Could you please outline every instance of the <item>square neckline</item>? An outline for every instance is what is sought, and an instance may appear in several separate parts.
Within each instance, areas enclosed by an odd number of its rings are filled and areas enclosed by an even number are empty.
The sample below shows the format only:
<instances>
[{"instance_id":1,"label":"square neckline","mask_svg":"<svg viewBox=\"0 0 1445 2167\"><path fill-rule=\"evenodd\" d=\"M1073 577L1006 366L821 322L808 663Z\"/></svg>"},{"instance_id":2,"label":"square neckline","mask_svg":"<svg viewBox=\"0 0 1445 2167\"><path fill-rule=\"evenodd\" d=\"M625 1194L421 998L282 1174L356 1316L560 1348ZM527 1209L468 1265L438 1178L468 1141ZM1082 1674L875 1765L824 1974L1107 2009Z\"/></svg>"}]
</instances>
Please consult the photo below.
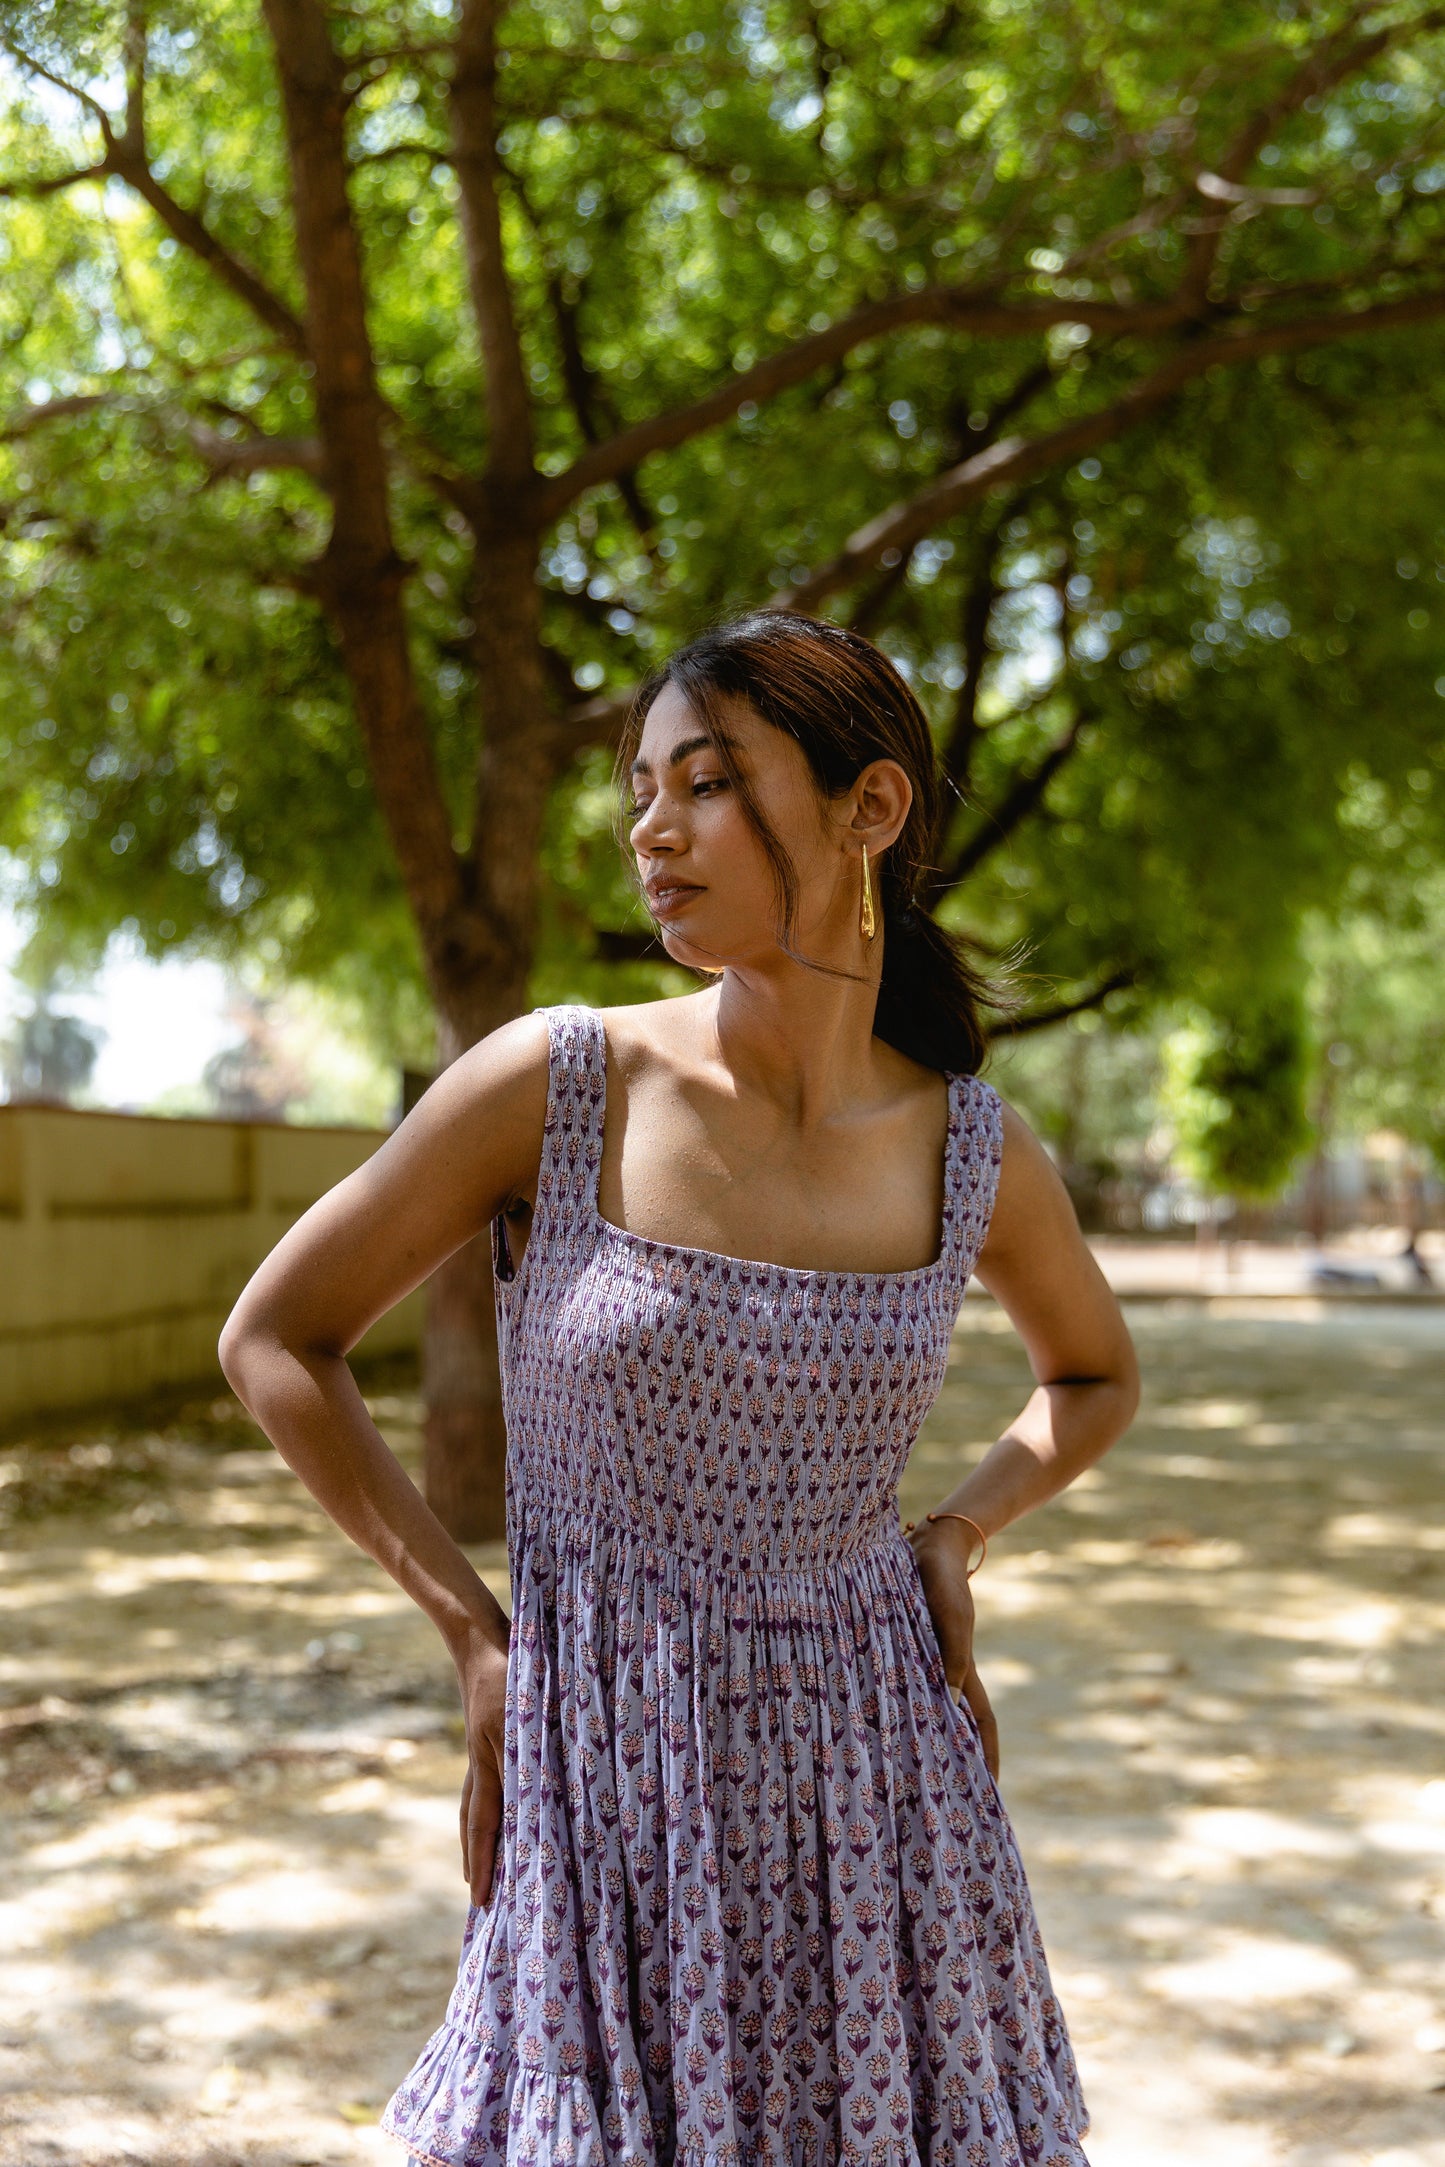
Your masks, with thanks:
<instances>
[{"instance_id":1,"label":"square neckline","mask_svg":"<svg viewBox=\"0 0 1445 2167\"><path fill-rule=\"evenodd\" d=\"M614 1241L674 1258L693 1259L756 1273L774 1273L787 1279L901 1286L934 1278L950 1264L957 1221L955 1190L958 1138L962 1124L962 1074L956 1071L942 1070L947 1088L947 1120L943 1151L943 1203L941 1245L938 1255L925 1265L890 1271L872 1271L830 1267L798 1267L650 1237L616 1225L601 1213L599 1199L608 1074L608 1042L602 1012L585 1004L577 1004L595 1034L600 1088L593 1109L596 1142L585 1201L594 1227Z\"/></svg>"}]
</instances>

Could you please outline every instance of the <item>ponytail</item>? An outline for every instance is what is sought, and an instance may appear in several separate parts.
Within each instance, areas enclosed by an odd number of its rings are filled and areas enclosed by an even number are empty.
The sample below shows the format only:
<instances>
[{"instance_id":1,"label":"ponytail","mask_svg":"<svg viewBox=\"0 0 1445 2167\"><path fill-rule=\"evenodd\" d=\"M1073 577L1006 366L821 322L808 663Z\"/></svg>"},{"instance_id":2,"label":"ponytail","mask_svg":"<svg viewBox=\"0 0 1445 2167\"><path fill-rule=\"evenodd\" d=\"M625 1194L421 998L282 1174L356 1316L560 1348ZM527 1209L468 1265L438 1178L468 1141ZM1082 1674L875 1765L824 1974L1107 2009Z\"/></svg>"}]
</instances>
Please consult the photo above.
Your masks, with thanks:
<instances>
[{"instance_id":1,"label":"ponytail","mask_svg":"<svg viewBox=\"0 0 1445 2167\"><path fill-rule=\"evenodd\" d=\"M984 1065L990 1043L982 1015L985 1005L1000 1009L1004 999L965 957L961 941L915 904L890 913L885 904L883 965L873 1028L877 1037L924 1066L975 1075Z\"/></svg>"},{"instance_id":2,"label":"ponytail","mask_svg":"<svg viewBox=\"0 0 1445 2167\"><path fill-rule=\"evenodd\" d=\"M792 946L798 883L791 861L735 760L722 699L738 698L799 743L821 792L832 798L847 789L870 760L887 757L901 764L912 786L912 801L903 827L880 861L883 961L873 1029L878 1038L926 1067L975 1075L986 1060L989 1038L983 1011L1008 1015L1016 1004L1001 985L989 982L968 958L963 939L940 925L918 898L936 868L944 803L937 752L926 713L892 660L863 635L802 613L764 609L705 630L639 686L620 738L614 765L618 846L625 850L625 821L621 809L647 712L666 683L676 686L706 729L745 814L773 865L782 902L782 950L806 967L857 980L862 975L803 956Z\"/></svg>"}]
</instances>

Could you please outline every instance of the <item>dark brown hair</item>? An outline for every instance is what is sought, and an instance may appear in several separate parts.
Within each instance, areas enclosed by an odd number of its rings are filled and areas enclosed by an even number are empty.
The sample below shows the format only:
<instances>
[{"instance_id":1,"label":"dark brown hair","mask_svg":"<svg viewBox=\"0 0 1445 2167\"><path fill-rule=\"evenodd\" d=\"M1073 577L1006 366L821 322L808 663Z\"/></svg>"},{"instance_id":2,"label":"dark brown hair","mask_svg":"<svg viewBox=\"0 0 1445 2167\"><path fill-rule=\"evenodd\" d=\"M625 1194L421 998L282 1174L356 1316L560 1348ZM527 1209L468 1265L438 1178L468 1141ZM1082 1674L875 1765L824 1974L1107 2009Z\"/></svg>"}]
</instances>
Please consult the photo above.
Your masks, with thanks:
<instances>
[{"instance_id":1,"label":"dark brown hair","mask_svg":"<svg viewBox=\"0 0 1445 2167\"><path fill-rule=\"evenodd\" d=\"M862 975L800 955L791 944L798 898L795 868L736 763L735 746L721 703L727 697L744 700L761 718L799 742L821 791L831 798L847 788L873 758L897 760L913 787L905 825L879 861L875 897L881 898L883 965L874 1023L874 1035L925 1066L973 1075L983 1065L989 1042L981 1011L1011 1005L967 960L960 940L938 924L923 901L936 867L943 803L936 750L927 716L900 672L881 650L861 634L802 613L764 608L704 629L638 687L619 741L613 778L618 794L618 842L628 856L630 773L648 712L665 685L676 686L712 740L721 764L776 873L782 911L781 947L806 967L852 978Z\"/></svg>"}]
</instances>

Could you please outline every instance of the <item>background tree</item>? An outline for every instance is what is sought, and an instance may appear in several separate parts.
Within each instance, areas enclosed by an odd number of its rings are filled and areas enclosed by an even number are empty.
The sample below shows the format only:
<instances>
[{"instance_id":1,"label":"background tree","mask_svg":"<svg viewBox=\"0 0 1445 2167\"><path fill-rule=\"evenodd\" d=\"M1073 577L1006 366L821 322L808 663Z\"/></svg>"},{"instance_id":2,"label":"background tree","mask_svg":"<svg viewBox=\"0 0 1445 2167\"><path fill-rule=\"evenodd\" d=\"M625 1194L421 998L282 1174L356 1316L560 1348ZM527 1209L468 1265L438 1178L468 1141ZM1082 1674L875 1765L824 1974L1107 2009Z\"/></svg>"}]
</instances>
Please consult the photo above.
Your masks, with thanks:
<instances>
[{"instance_id":1,"label":"background tree","mask_svg":"<svg viewBox=\"0 0 1445 2167\"><path fill-rule=\"evenodd\" d=\"M1366 786L1437 821L1441 747L1437 432L1442 164L1438 13L1423 6L1208 5L1191 11L961 10L948 1L718 7L703 24L668 0L499 8L487 0L178 0L166 5L9 1L3 297L7 805L1 835L29 867L27 901L82 948L124 921L149 945L284 943L297 971L425 988L441 1064L528 1002L542 938L610 962L658 954L604 838L607 751L631 682L703 616L764 600L834 611L883 640L930 703L958 805L933 902L992 954L1029 940L1043 985L1030 1021L1192 990L1224 1019L1260 971L1288 976L1301 913L1327 899L1352 846L1346 808ZM433 1276L426 1341L429 1496L460 1534L500 1532L502 1439L485 1242L475 1241Z\"/></svg>"},{"instance_id":2,"label":"background tree","mask_svg":"<svg viewBox=\"0 0 1445 2167\"><path fill-rule=\"evenodd\" d=\"M88 1086L101 1048L101 1035L79 1018L56 1005L62 990L58 974L48 973L29 993L27 1005L11 1019L0 1037L0 1080L9 1101L36 1100L65 1103Z\"/></svg>"},{"instance_id":3,"label":"background tree","mask_svg":"<svg viewBox=\"0 0 1445 2167\"><path fill-rule=\"evenodd\" d=\"M1329 1081L1319 1125L1323 1131L1357 1135L1372 1129L1391 1129L1414 1150L1420 1172L1431 1162L1445 1176L1445 1001L1442 997L1440 959L1445 947L1445 880L1432 868L1411 893L1372 910L1368 890L1338 919L1312 918L1306 926L1306 949L1311 965L1311 1021L1319 1074ZM1407 1201L1406 1219L1420 1204L1417 1196Z\"/></svg>"}]
</instances>

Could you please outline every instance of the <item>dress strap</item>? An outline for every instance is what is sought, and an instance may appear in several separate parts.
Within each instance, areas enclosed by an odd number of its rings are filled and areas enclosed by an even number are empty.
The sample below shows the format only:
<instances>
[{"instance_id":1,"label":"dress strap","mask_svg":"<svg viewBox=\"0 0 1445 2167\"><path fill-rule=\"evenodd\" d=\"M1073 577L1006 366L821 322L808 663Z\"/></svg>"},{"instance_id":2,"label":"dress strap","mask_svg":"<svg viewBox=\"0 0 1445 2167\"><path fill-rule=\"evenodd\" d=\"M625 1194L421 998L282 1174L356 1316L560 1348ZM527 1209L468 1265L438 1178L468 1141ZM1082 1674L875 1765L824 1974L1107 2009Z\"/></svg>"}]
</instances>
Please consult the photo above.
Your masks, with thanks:
<instances>
[{"instance_id":1,"label":"dress strap","mask_svg":"<svg viewBox=\"0 0 1445 2167\"><path fill-rule=\"evenodd\" d=\"M569 1250L590 1226L590 1203L600 1162L605 1083L605 1037L598 1012L580 1003L539 1004L531 1013L545 1015L548 1032L548 1089L536 1200L521 1264L513 1270L501 1221L492 1220L493 1265L496 1281L514 1298L520 1282L532 1282L548 1257Z\"/></svg>"},{"instance_id":2,"label":"dress strap","mask_svg":"<svg viewBox=\"0 0 1445 2167\"><path fill-rule=\"evenodd\" d=\"M959 1097L959 1119L955 1137L954 1168L955 1231L961 1269L959 1291L961 1296L988 1233L997 1192L1003 1149L1002 1102L995 1088L979 1076L959 1074L954 1081Z\"/></svg>"}]
</instances>

